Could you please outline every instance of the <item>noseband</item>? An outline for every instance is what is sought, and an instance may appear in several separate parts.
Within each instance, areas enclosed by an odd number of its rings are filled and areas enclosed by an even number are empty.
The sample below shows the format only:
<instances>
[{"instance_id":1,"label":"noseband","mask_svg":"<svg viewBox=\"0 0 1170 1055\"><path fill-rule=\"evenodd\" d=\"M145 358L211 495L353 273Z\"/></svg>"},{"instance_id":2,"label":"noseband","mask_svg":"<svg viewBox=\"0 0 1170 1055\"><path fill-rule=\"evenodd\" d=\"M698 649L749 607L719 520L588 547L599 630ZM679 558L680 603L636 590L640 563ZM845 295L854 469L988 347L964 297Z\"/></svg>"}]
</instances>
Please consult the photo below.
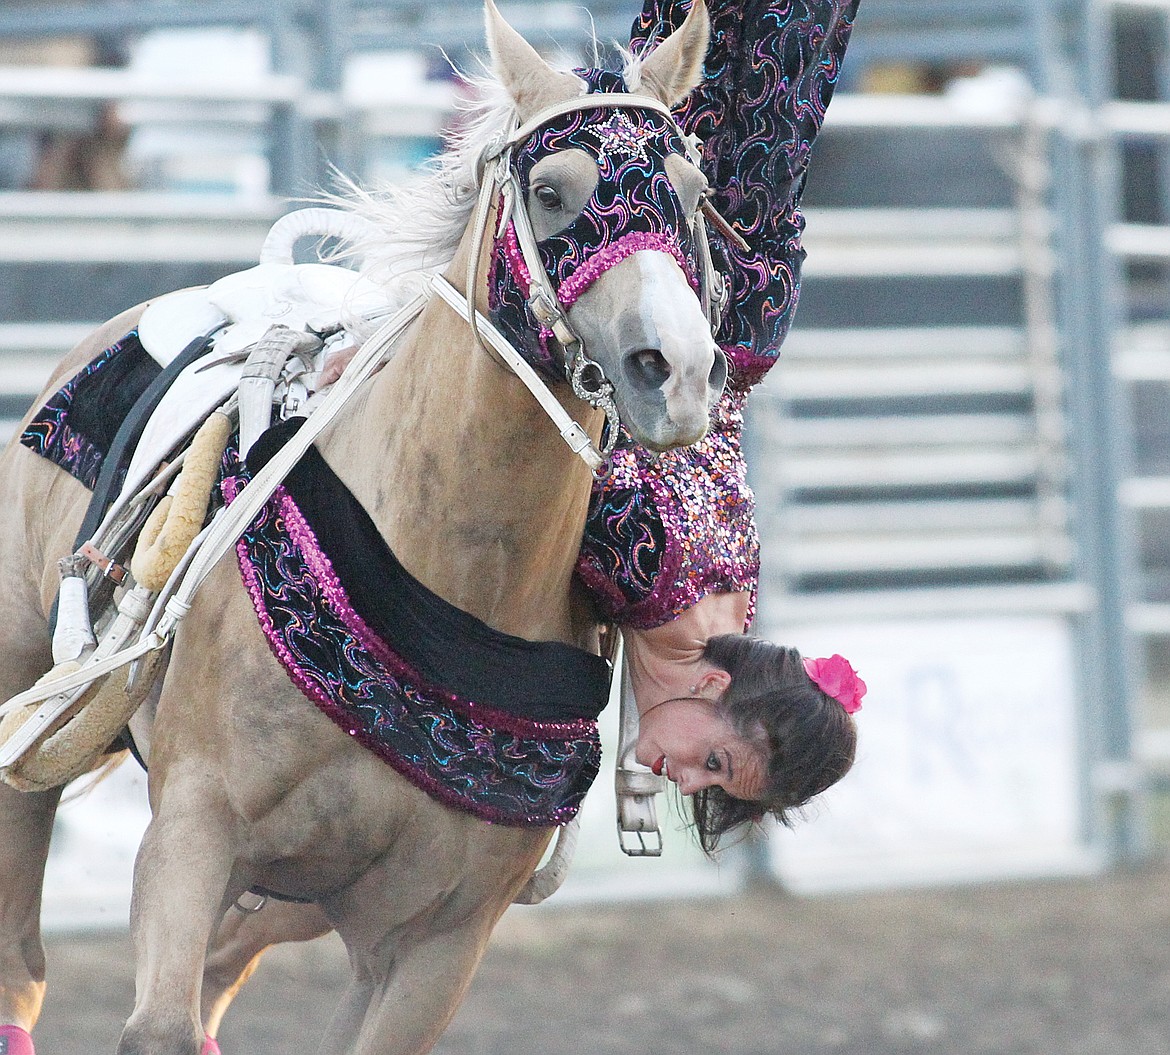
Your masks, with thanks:
<instances>
[{"instance_id":1,"label":"noseband","mask_svg":"<svg viewBox=\"0 0 1170 1055\"><path fill-rule=\"evenodd\" d=\"M528 285L523 303L542 332L551 335L562 350L561 362L556 364L576 396L606 414L604 443L599 451L580 426L568 419L551 393L538 391L535 385L545 388L530 364L503 333L466 304L463 297L441 278L434 283L440 295L466 318L478 343L515 370L555 421L572 450L584 459L596 477L608 472L608 459L619 436L619 422L613 386L570 325L564 287L570 283L572 300L604 271L634 250L627 246L604 259L605 253L596 253L582 282L578 275L587 270L585 266L556 288L543 260L525 201L518 160L519 148L559 118L587 111L615 110L608 127L626 110L649 111L666 119L666 134L677 136L691 162L698 166L697 140L683 135L667 106L649 96L600 91L545 108L483 151L482 169L466 283L468 292L478 289L479 263L485 249L492 204L497 203L495 252L501 255L504 232L514 232L516 262ZM694 243L694 264L681 257L681 249L674 253L685 273L693 270L702 307L714 335L726 298L726 286L712 261L704 219L709 207L705 201L692 217L684 217ZM613 128L619 149L638 151L636 129L626 118L626 124L635 134L632 147L621 139L623 128ZM584 127L598 136L592 124ZM646 248L664 248L648 242ZM554 415L550 403L561 413Z\"/></svg>"}]
</instances>

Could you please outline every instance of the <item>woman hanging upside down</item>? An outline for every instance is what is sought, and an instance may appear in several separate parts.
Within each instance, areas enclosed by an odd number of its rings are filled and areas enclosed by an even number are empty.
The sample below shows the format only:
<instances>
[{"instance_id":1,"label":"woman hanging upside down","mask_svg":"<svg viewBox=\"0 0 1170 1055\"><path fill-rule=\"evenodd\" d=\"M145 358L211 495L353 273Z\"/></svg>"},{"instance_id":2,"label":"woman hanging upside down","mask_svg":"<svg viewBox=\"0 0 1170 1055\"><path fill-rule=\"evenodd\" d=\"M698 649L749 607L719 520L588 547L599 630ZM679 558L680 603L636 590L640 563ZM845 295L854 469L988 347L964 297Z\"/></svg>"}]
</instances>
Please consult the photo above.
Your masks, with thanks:
<instances>
[{"instance_id":1,"label":"woman hanging upside down","mask_svg":"<svg viewBox=\"0 0 1170 1055\"><path fill-rule=\"evenodd\" d=\"M727 301L715 338L728 359L728 383L702 442L658 455L626 442L614 452L612 474L596 485L577 570L604 618L622 629L641 726L636 757L691 795L700 844L710 851L727 831L769 813L786 823L794 810L841 778L853 763L856 735L852 715L865 688L842 657L802 662L796 651L745 636L753 618L759 570L759 542L742 447L745 397L775 363L796 307L803 258L801 198L810 152L838 78L858 0L711 0L711 35L702 84L675 113L684 131L699 137L710 202L739 238L711 232L716 264L728 282ZM680 25L690 5L679 0L648 0L632 31L631 52L637 56Z\"/></svg>"}]
</instances>

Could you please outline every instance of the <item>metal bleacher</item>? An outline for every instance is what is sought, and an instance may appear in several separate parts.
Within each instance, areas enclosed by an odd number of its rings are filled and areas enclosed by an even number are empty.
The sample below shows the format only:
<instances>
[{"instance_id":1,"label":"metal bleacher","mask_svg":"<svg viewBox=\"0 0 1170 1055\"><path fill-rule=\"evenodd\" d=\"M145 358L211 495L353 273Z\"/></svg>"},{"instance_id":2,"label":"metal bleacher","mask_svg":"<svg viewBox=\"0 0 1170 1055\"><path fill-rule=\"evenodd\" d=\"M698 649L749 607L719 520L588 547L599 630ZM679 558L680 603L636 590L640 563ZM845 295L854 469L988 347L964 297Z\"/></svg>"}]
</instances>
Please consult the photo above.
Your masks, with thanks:
<instances>
[{"instance_id":1,"label":"metal bleacher","mask_svg":"<svg viewBox=\"0 0 1170 1055\"><path fill-rule=\"evenodd\" d=\"M855 326L840 305L827 326L811 325L800 314L767 405L752 420L768 448L776 474L756 473L765 508L776 511L770 582L789 605L864 609L877 592L913 587L1049 585L1067 575L1072 553L1065 486L1064 426L1053 337L1051 227L1044 204L1028 186L1023 168L1000 171L1007 156L1035 171L1037 159L1023 148L1028 136L1019 107L993 104L974 116L946 98L846 99L826 131L848 145L879 123L911 146L946 129L971 163L993 170L996 189L981 207L937 203L825 210L809 206L807 285L866 283L853 297L859 313L879 316ZM904 594L905 608L919 603L913 592Z\"/></svg>"},{"instance_id":2,"label":"metal bleacher","mask_svg":"<svg viewBox=\"0 0 1170 1055\"><path fill-rule=\"evenodd\" d=\"M834 284L853 288L835 309L809 325L803 307L783 353L784 365L755 409L755 479L763 510L774 513L763 533L773 540L768 581L785 599L805 610L814 601L858 610L875 589L976 584L1048 584L1066 575L1071 559L1062 414L1053 330L1051 232L1045 205L1027 185L1023 170L996 173L1000 199L978 208L950 203L808 206L806 285L822 289ZM1034 170L1040 161L1022 146L1028 138L1022 115L1014 106L994 107L972 116L946 98L845 98L825 134L853 144L852 132L884 127L910 145L943 129L962 135L963 153L992 169L1006 155ZM989 314L953 302L988 303L1010 298L1012 307Z\"/></svg>"}]
</instances>

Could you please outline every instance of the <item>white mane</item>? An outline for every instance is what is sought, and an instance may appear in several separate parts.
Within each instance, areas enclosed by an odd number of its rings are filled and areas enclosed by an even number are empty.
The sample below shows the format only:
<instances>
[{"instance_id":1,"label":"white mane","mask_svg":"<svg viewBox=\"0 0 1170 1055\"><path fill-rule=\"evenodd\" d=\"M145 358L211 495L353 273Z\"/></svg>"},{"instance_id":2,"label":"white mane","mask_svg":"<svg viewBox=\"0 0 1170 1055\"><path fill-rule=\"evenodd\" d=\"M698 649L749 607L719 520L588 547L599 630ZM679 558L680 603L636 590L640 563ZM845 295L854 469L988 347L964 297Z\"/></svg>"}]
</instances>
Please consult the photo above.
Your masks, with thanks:
<instances>
[{"instance_id":1,"label":"white mane","mask_svg":"<svg viewBox=\"0 0 1170 1055\"><path fill-rule=\"evenodd\" d=\"M393 309L405 304L428 285L432 276L446 270L470 222L480 187L480 157L490 143L510 130L515 118L514 105L495 77L468 78L470 99L459 104L454 128L444 134L444 150L426 162L420 171L405 182L376 189L365 188L339 173L339 191L324 196L324 204L351 211L371 224L380 234L348 241L327 258L354 267L386 293L387 307ZM366 335L377 326L356 317L346 319L347 330Z\"/></svg>"}]
</instances>

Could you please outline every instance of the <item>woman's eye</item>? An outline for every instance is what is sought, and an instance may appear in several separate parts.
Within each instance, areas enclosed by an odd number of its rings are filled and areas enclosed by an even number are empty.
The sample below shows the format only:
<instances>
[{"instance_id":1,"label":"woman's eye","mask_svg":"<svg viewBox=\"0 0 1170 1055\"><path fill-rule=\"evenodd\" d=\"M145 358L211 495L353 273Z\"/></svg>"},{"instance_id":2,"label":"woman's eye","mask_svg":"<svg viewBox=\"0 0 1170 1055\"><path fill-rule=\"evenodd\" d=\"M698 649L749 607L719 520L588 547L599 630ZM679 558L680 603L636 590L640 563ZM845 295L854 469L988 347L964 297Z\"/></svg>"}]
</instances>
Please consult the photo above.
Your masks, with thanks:
<instances>
[{"instance_id":1,"label":"woman's eye","mask_svg":"<svg viewBox=\"0 0 1170 1055\"><path fill-rule=\"evenodd\" d=\"M542 207L550 210L560 208L562 203L562 200L558 192L550 186L541 184L533 188L533 194Z\"/></svg>"},{"instance_id":2,"label":"woman's eye","mask_svg":"<svg viewBox=\"0 0 1170 1055\"><path fill-rule=\"evenodd\" d=\"M711 752L705 762L705 767L708 771L715 772L720 771L722 767L720 758L715 752Z\"/></svg>"}]
</instances>

